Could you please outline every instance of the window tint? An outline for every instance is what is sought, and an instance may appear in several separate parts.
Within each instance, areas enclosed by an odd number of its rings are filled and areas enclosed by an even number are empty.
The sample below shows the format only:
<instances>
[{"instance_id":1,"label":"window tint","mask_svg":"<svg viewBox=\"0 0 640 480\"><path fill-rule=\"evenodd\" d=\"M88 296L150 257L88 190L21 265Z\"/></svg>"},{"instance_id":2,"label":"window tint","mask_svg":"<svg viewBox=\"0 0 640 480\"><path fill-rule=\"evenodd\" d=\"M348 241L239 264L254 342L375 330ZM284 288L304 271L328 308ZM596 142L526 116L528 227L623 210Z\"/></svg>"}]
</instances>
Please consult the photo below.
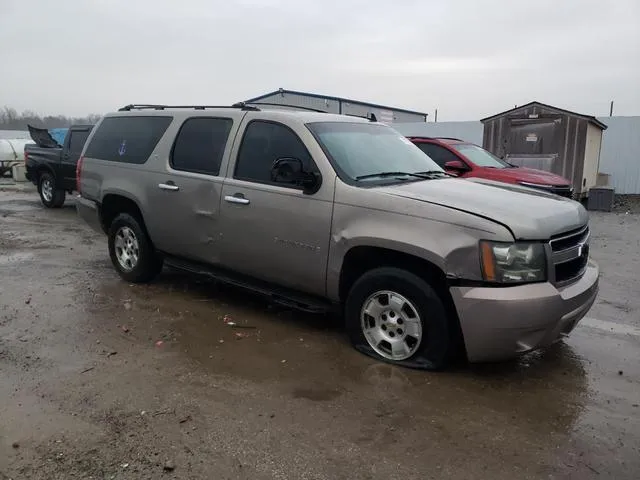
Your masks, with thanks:
<instances>
[{"instance_id":1,"label":"window tint","mask_svg":"<svg viewBox=\"0 0 640 480\"><path fill-rule=\"evenodd\" d=\"M171 165L174 169L205 174L218 175L227 140L233 121L227 118L196 118L187 119L180 129L174 145L171 160Z\"/></svg>"},{"instance_id":2,"label":"window tint","mask_svg":"<svg viewBox=\"0 0 640 480\"><path fill-rule=\"evenodd\" d=\"M262 183L273 184L271 177L272 164L278 159L284 157L291 157L301 160L306 171L317 171L312 159L304 144L294 132L283 125L264 121L253 121L247 126L240 149L235 170L235 178ZM277 185L283 185L279 181Z\"/></svg>"},{"instance_id":3,"label":"window tint","mask_svg":"<svg viewBox=\"0 0 640 480\"><path fill-rule=\"evenodd\" d=\"M81 152L88 137L90 133L90 130L73 130L70 132L69 151L72 154L79 155Z\"/></svg>"},{"instance_id":4,"label":"window tint","mask_svg":"<svg viewBox=\"0 0 640 480\"><path fill-rule=\"evenodd\" d=\"M457 156L445 148L434 144L426 143L417 143L417 146L433 160L441 167L444 168L445 164L450 161L456 160L460 160Z\"/></svg>"},{"instance_id":5,"label":"window tint","mask_svg":"<svg viewBox=\"0 0 640 480\"><path fill-rule=\"evenodd\" d=\"M91 158L137 164L145 163L172 120L172 117L158 116L123 116L121 117L107 117L102 121L87 148L85 155Z\"/></svg>"}]
</instances>

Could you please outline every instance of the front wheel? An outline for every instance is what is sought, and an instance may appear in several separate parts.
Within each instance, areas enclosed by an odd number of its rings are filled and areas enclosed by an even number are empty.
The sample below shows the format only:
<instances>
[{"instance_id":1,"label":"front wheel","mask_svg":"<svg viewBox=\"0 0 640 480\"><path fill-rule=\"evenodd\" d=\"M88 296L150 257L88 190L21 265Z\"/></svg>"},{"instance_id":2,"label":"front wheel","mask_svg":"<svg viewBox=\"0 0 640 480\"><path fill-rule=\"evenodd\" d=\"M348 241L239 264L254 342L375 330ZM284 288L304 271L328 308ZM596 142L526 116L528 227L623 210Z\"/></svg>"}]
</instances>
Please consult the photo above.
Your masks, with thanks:
<instances>
[{"instance_id":1,"label":"front wheel","mask_svg":"<svg viewBox=\"0 0 640 480\"><path fill-rule=\"evenodd\" d=\"M59 208L64 204L66 196L65 191L63 190L56 189L55 184L55 179L51 173L44 172L39 176L38 185L38 192L44 206L48 208Z\"/></svg>"},{"instance_id":2,"label":"front wheel","mask_svg":"<svg viewBox=\"0 0 640 480\"><path fill-rule=\"evenodd\" d=\"M138 219L127 213L121 213L111 223L108 233L108 244L111 261L115 268L123 279L133 283L145 283L154 279L162 271L163 260L155 251L147 234Z\"/></svg>"},{"instance_id":3,"label":"front wheel","mask_svg":"<svg viewBox=\"0 0 640 480\"><path fill-rule=\"evenodd\" d=\"M440 369L446 367L451 339L449 324L444 306L436 292L426 281L414 274L398 268L384 267L372 270L366 273L355 282L347 298L345 312L348 333L353 344L358 350L380 360L409 367L429 369Z\"/></svg>"}]
</instances>

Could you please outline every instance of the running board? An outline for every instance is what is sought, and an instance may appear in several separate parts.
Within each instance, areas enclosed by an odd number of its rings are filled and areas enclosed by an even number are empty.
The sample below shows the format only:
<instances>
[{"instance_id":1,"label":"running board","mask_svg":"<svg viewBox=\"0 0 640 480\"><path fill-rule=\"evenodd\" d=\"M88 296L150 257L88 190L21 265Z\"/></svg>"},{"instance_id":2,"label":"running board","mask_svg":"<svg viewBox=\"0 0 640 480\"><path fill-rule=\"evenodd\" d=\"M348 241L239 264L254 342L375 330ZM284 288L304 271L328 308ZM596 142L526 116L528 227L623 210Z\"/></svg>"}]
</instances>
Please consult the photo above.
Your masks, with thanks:
<instances>
[{"instance_id":1,"label":"running board","mask_svg":"<svg viewBox=\"0 0 640 480\"><path fill-rule=\"evenodd\" d=\"M311 313L327 313L336 311L338 306L325 299L275 285L224 269L218 268L170 255L165 254L164 259L167 266L183 271L212 278L213 280L249 290L257 294L267 297L275 303L291 308Z\"/></svg>"}]
</instances>

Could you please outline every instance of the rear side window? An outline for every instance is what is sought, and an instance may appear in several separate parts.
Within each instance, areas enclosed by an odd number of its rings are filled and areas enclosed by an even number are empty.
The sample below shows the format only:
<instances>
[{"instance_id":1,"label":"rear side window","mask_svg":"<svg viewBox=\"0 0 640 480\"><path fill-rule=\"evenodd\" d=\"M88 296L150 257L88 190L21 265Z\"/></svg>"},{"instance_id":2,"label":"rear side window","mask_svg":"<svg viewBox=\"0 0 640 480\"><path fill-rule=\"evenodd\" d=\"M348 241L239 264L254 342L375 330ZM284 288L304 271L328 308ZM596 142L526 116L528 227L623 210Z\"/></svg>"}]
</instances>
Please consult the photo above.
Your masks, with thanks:
<instances>
[{"instance_id":1,"label":"rear side window","mask_svg":"<svg viewBox=\"0 0 640 480\"><path fill-rule=\"evenodd\" d=\"M179 132L175 141L170 161L172 168L177 170L214 175L218 175L230 130L233 124L232 120L228 118L217 118L195 117L186 120Z\"/></svg>"},{"instance_id":2,"label":"rear side window","mask_svg":"<svg viewBox=\"0 0 640 480\"><path fill-rule=\"evenodd\" d=\"M426 143L417 143L416 145L434 161L441 167L443 168L447 162L457 160L461 160L456 155L445 148L434 144Z\"/></svg>"},{"instance_id":3,"label":"rear side window","mask_svg":"<svg viewBox=\"0 0 640 480\"><path fill-rule=\"evenodd\" d=\"M90 133L90 130L72 130L70 133L69 152L74 155L79 155L81 152L88 137Z\"/></svg>"},{"instance_id":4,"label":"rear side window","mask_svg":"<svg viewBox=\"0 0 640 480\"><path fill-rule=\"evenodd\" d=\"M144 164L155 148L158 142L172 121L172 117L158 116L126 116L121 117L106 117L99 126L85 152L85 156L98 159L136 164Z\"/></svg>"},{"instance_id":5,"label":"rear side window","mask_svg":"<svg viewBox=\"0 0 640 480\"><path fill-rule=\"evenodd\" d=\"M315 164L301 139L294 132L284 125L270 122L256 120L251 122L246 129L239 152L234 176L238 179L268 184L274 183L271 179L271 170L274 163L277 159L285 157L293 157L302 161L305 171L317 171ZM284 186L280 182L278 186Z\"/></svg>"}]
</instances>

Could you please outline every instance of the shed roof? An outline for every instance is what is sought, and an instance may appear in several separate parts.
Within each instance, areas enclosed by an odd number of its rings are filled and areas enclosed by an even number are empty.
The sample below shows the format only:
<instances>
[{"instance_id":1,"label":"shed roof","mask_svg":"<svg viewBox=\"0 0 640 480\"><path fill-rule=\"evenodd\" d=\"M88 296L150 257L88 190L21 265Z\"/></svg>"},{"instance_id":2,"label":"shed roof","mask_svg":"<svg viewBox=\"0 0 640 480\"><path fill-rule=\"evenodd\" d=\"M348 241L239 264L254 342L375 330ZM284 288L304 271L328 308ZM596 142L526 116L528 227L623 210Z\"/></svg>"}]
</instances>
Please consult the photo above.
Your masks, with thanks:
<instances>
[{"instance_id":1,"label":"shed roof","mask_svg":"<svg viewBox=\"0 0 640 480\"><path fill-rule=\"evenodd\" d=\"M581 114L542 103L541 102L533 101L533 102L510 109L482 119L479 121L484 122L521 110L537 106L545 109L554 111L560 114L565 114L584 119L597 126L603 130L607 130L607 125L600 121L594 116Z\"/></svg>"},{"instance_id":2,"label":"shed roof","mask_svg":"<svg viewBox=\"0 0 640 480\"><path fill-rule=\"evenodd\" d=\"M367 102L339 97L291 90L280 89L275 91L252 98L245 101L247 103L254 103L260 100L262 100L278 94L292 94L327 100L342 102L364 106L389 110L411 114L419 115L427 117L428 113L381 105Z\"/></svg>"}]
</instances>

